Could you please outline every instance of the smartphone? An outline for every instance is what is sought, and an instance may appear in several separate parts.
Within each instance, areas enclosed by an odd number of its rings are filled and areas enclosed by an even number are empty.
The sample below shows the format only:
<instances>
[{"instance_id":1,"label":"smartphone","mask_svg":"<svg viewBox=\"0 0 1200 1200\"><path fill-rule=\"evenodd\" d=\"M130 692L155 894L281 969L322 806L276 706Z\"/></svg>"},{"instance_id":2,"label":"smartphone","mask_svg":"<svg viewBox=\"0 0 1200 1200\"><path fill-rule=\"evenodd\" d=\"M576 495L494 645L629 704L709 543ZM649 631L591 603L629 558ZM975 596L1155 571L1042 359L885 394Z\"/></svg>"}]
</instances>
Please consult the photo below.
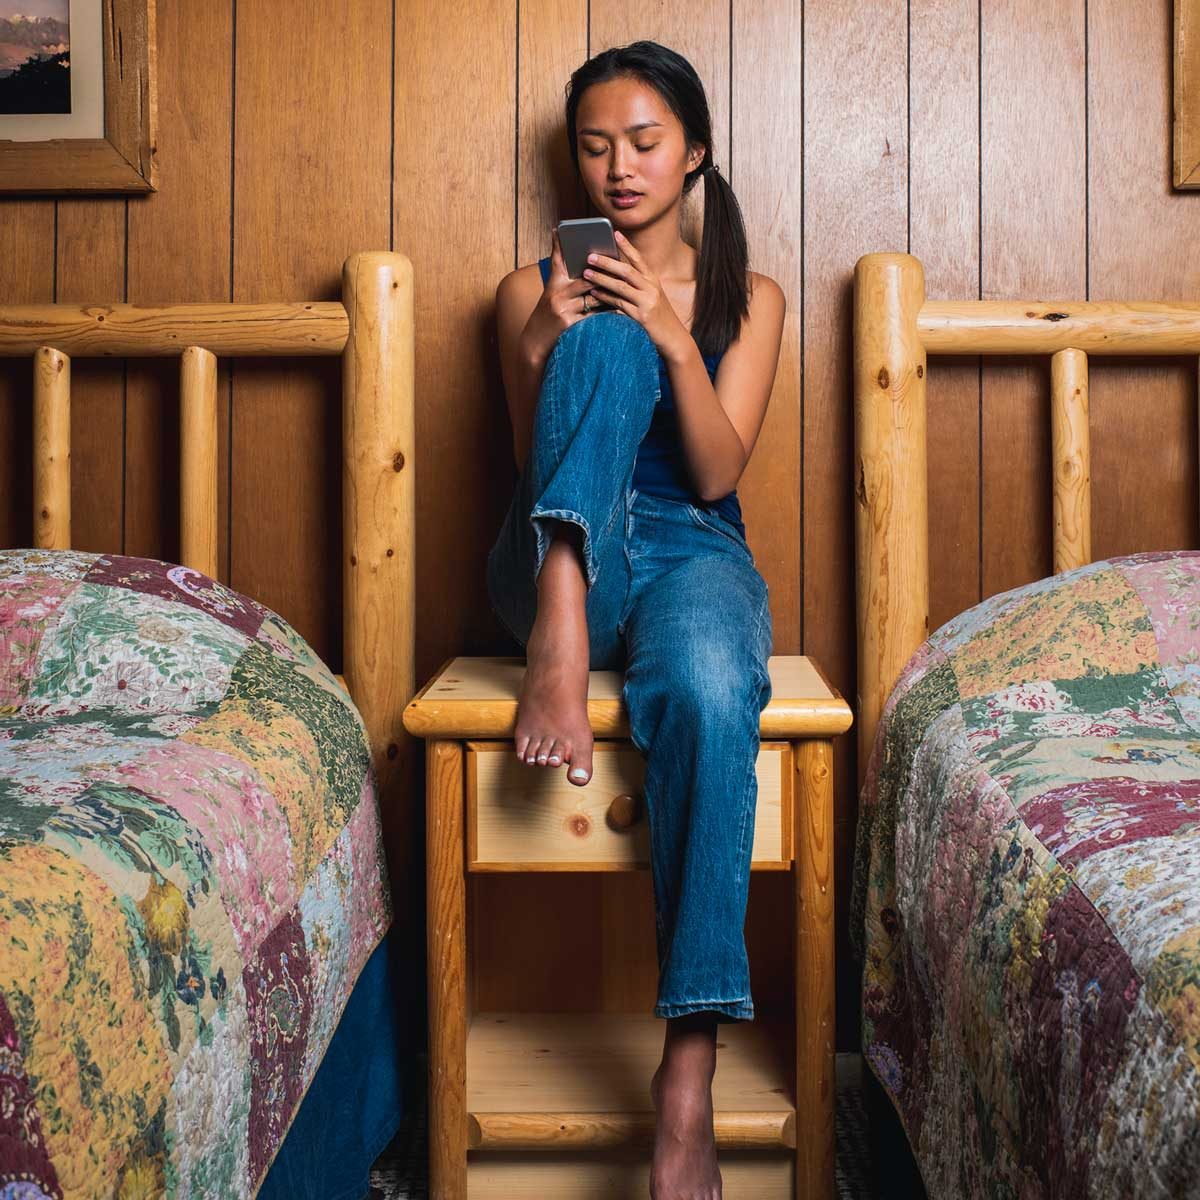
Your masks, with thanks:
<instances>
[{"instance_id":1,"label":"smartphone","mask_svg":"<svg viewBox=\"0 0 1200 1200\"><path fill-rule=\"evenodd\" d=\"M573 279L579 279L587 265L587 256L594 251L616 259L621 258L614 236L613 226L607 217L571 219L558 222L557 231L564 261L568 274Z\"/></svg>"}]
</instances>

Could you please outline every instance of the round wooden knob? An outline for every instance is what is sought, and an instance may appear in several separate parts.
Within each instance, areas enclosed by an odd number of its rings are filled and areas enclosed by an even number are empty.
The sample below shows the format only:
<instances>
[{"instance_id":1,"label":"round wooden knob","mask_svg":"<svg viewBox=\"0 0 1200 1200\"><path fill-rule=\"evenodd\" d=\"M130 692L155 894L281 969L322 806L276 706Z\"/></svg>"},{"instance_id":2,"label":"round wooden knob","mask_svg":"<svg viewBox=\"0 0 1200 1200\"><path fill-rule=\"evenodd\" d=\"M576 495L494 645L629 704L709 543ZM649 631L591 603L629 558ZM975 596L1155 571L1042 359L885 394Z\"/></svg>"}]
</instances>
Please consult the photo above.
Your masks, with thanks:
<instances>
[{"instance_id":1,"label":"round wooden knob","mask_svg":"<svg viewBox=\"0 0 1200 1200\"><path fill-rule=\"evenodd\" d=\"M608 807L607 820L610 826L616 829L626 829L637 823L641 816L641 798L636 795L623 793L615 796Z\"/></svg>"}]
</instances>

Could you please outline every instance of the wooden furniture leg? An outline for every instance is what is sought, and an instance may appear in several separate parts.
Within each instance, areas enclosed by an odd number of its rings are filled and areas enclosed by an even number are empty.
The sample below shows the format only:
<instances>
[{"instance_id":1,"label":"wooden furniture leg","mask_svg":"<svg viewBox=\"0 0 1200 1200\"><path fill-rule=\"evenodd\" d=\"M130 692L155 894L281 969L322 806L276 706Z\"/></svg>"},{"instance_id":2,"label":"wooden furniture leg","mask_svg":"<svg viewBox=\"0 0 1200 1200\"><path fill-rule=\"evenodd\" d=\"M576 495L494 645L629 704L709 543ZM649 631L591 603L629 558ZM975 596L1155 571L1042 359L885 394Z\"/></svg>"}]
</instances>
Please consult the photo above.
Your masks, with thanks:
<instances>
[{"instance_id":1,"label":"wooden furniture leg","mask_svg":"<svg viewBox=\"0 0 1200 1200\"><path fill-rule=\"evenodd\" d=\"M466 1051L466 881L463 865L464 782L462 742L453 740L430 740L427 749L427 939L429 1062L428 1132L430 1196L442 1200L467 1200Z\"/></svg>"},{"instance_id":2,"label":"wooden furniture leg","mask_svg":"<svg viewBox=\"0 0 1200 1200\"><path fill-rule=\"evenodd\" d=\"M835 1125L833 814L832 743L825 739L808 739L794 742L796 779L794 788L796 1031L796 1197L805 1200L832 1200L834 1195Z\"/></svg>"}]
</instances>

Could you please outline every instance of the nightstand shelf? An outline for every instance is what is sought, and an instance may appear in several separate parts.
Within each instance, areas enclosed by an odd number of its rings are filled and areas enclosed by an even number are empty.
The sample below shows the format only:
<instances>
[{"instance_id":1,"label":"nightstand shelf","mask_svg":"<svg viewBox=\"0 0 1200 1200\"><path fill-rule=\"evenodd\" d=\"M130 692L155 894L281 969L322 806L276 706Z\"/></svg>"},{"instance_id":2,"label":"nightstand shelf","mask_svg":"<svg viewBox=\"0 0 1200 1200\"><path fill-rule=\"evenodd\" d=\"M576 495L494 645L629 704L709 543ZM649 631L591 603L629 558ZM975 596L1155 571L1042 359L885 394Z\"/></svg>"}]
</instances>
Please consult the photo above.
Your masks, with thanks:
<instances>
[{"instance_id":1,"label":"nightstand shelf","mask_svg":"<svg viewBox=\"0 0 1200 1200\"><path fill-rule=\"evenodd\" d=\"M592 672L589 683L589 715L596 738L593 777L584 789L569 784L562 769L530 767L515 760L511 740L525 660L458 657L447 662L405 709L405 728L427 738L427 865L430 1062L430 1192L443 1200L506 1196L614 1200L645 1196L656 1119L648 1085L661 1056L665 1022L651 1014L656 986L647 820L640 794L643 762L629 739L619 672ZM851 726L850 709L809 658L776 655L769 661L774 697L761 716L750 908L758 887L771 889L761 937L751 952L756 1012L754 1021L720 1023L713 1090L714 1126L726 1200L833 1197L833 1042L832 737Z\"/></svg>"}]
</instances>

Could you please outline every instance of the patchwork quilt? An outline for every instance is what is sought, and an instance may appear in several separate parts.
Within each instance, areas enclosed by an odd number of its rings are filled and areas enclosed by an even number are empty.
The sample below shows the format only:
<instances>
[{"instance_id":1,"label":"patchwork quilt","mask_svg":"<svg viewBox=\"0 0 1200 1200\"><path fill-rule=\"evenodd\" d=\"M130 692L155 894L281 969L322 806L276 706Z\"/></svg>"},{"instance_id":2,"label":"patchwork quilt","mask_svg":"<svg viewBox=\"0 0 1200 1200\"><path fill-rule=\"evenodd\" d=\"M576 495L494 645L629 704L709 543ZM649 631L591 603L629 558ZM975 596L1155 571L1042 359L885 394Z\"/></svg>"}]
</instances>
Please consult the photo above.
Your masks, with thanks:
<instances>
[{"instance_id":1,"label":"patchwork quilt","mask_svg":"<svg viewBox=\"0 0 1200 1200\"><path fill-rule=\"evenodd\" d=\"M912 655L885 707L863 783L851 922L863 961L863 1052L903 1120L931 1198L1200 1197L1200 551L1135 554L1100 561L992 597L942 626Z\"/></svg>"},{"instance_id":2,"label":"patchwork quilt","mask_svg":"<svg viewBox=\"0 0 1200 1200\"><path fill-rule=\"evenodd\" d=\"M303 639L270 610L194 571L154 560L64 551L0 551L0 1200L254 1196L324 1055L354 982L391 920L373 774L361 719L345 692Z\"/></svg>"}]
</instances>

